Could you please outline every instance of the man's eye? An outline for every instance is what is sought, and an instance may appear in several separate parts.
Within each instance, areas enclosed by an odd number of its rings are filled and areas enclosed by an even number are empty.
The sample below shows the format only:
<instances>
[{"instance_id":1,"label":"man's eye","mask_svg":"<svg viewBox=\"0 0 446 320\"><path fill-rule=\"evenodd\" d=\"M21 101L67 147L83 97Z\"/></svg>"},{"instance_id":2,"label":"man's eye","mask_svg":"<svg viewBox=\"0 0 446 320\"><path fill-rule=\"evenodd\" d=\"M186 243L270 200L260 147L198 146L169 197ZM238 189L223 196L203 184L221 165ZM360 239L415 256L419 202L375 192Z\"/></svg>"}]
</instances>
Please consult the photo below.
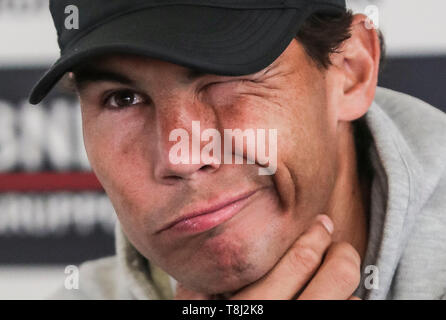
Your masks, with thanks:
<instances>
[{"instance_id":1,"label":"man's eye","mask_svg":"<svg viewBox=\"0 0 446 320\"><path fill-rule=\"evenodd\" d=\"M130 90L123 90L112 93L105 98L104 104L106 107L114 109L120 109L147 102L146 101L146 98L142 95Z\"/></svg>"}]
</instances>

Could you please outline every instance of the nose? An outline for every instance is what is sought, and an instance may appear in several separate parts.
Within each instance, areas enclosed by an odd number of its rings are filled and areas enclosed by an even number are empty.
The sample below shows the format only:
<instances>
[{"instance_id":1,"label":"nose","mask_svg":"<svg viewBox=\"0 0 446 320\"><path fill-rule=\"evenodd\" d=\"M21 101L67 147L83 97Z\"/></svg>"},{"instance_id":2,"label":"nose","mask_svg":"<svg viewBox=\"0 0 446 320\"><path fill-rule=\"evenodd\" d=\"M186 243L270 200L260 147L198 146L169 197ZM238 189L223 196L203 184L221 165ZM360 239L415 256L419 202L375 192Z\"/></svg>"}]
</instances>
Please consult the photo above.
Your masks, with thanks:
<instances>
[{"instance_id":1,"label":"nose","mask_svg":"<svg viewBox=\"0 0 446 320\"><path fill-rule=\"evenodd\" d=\"M220 166L220 160L219 153L214 151L211 158L202 156L202 149L210 143L216 143L215 148L221 153L221 141L201 141L202 133L207 129L217 129L216 115L211 107L207 106L197 99L185 93L176 93L174 97L164 99L162 103L158 104L156 114L156 127L157 149L156 160L154 166L154 175L158 183L167 184L177 183L181 181L198 179L209 175L218 170Z\"/></svg>"}]
</instances>

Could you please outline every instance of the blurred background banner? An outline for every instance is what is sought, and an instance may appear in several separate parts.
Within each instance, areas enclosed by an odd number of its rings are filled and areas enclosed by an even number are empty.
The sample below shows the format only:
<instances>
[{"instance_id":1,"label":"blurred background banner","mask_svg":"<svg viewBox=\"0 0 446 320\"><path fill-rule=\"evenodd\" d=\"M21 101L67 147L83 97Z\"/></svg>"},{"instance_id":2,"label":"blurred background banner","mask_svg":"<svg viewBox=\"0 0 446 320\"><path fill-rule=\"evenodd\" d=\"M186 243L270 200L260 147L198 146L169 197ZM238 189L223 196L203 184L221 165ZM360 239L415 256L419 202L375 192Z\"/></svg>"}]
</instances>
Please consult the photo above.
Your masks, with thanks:
<instances>
[{"instance_id":1,"label":"blurred background banner","mask_svg":"<svg viewBox=\"0 0 446 320\"><path fill-rule=\"evenodd\" d=\"M48 0L0 0L0 299L17 298L34 299L44 298L56 288L62 286L65 276L64 271L66 266L113 254L114 250L113 230L116 217L110 202L90 169L83 145L79 105L74 96L57 87L37 108L27 103L27 97L33 84L59 56L56 35L48 9ZM386 40L388 57L384 71L380 79L380 85L416 96L446 111L446 97L444 93L446 82L446 21L443 16L446 11L446 0L390 0L372 1L350 0L349 5L355 12L367 14L383 32Z\"/></svg>"},{"instance_id":2,"label":"blurred background banner","mask_svg":"<svg viewBox=\"0 0 446 320\"><path fill-rule=\"evenodd\" d=\"M83 145L79 104L75 97L58 88L38 107L27 104L28 93L36 81L59 56L56 35L48 9L48 0L0 0L0 299L18 298L33 299L44 298L57 288L63 286L66 274L64 273L66 265L76 265L84 261L114 254L114 234L115 214L110 202L90 169Z\"/></svg>"}]
</instances>

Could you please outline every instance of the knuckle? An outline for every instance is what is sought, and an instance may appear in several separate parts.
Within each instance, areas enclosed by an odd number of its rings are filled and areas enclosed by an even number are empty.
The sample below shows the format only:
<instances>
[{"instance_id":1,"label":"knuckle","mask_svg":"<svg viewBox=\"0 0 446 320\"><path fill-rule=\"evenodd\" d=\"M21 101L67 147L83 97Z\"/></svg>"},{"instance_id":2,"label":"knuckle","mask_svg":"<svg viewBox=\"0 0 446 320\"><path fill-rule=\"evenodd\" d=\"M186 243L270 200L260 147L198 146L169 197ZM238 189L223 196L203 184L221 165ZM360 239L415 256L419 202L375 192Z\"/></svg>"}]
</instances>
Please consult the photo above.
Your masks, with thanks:
<instances>
[{"instance_id":1,"label":"knuckle","mask_svg":"<svg viewBox=\"0 0 446 320\"><path fill-rule=\"evenodd\" d=\"M293 248L290 253L290 261L291 267L294 271L298 270L301 272L307 272L309 273L315 271L318 266L319 266L321 258L319 254L311 247L300 244L296 244Z\"/></svg>"}]
</instances>

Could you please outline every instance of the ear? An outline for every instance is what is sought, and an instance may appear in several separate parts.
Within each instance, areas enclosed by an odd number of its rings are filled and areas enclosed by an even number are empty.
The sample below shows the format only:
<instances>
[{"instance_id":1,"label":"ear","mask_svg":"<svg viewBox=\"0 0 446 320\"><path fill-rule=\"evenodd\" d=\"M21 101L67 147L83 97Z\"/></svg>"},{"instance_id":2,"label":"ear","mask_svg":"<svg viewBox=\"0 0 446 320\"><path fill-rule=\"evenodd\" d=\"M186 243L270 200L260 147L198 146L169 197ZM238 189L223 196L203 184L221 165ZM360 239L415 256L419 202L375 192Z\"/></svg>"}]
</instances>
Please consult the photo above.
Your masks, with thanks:
<instances>
[{"instance_id":1,"label":"ear","mask_svg":"<svg viewBox=\"0 0 446 320\"><path fill-rule=\"evenodd\" d=\"M331 60L332 64L326 74L328 102L336 111L338 121L353 121L363 116L372 104L375 94L378 78L379 65L381 52L378 34L375 29L368 27L367 21L367 17L363 15L355 15L352 23L351 32L352 34L351 38L345 41L337 53L331 54Z\"/></svg>"}]
</instances>

